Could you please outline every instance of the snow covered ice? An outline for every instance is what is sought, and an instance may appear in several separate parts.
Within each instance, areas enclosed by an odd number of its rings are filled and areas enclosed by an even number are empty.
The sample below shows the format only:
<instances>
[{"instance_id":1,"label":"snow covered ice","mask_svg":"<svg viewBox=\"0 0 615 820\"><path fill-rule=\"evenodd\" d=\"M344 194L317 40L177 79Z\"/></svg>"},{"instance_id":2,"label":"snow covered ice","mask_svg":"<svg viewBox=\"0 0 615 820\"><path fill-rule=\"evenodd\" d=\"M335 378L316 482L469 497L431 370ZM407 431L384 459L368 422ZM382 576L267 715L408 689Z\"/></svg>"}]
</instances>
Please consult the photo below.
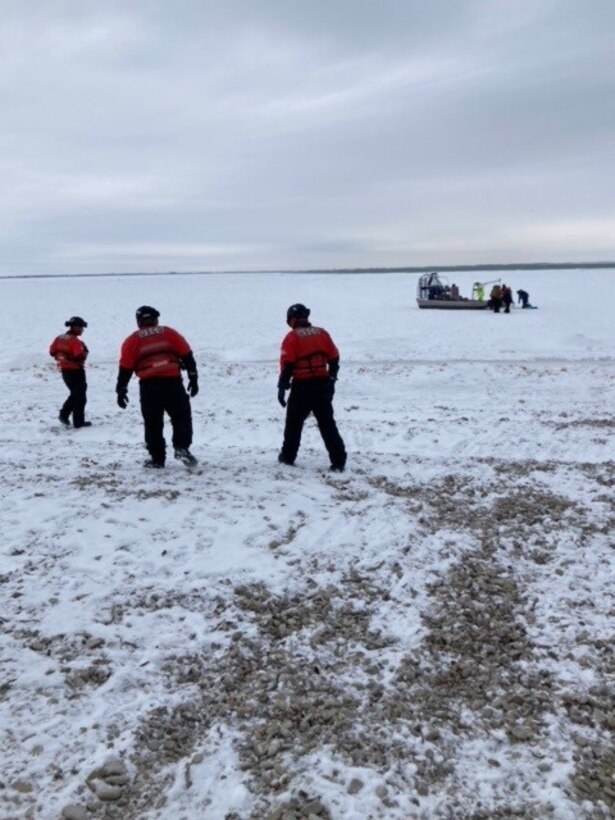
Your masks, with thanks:
<instances>
[{"instance_id":1,"label":"snow covered ice","mask_svg":"<svg viewBox=\"0 0 615 820\"><path fill-rule=\"evenodd\" d=\"M171 820L274 818L486 818L499 817L608 818L615 814L614 542L613 537L615 334L612 270L505 273L514 290L524 287L540 310L494 313L419 311L415 303L416 274L272 274L3 280L2 286L2 496L0 692L0 817L44 820L71 817ZM116 407L114 390L119 344L134 328L134 309L149 303L194 346L202 390L193 402L197 475L171 459L165 471L145 471L138 389L133 378L127 411ZM276 401L277 359L287 305L300 300L312 309L312 321L329 329L342 354L334 410L349 456L347 473L332 476L314 421L308 421L295 468L277 464L284 416ZM56 416L67 392L46 349L73 312L87 319L89 429L63 430ZM477 274L464 272L453 277L466 296Z\"/></svg>"}]
</instances>

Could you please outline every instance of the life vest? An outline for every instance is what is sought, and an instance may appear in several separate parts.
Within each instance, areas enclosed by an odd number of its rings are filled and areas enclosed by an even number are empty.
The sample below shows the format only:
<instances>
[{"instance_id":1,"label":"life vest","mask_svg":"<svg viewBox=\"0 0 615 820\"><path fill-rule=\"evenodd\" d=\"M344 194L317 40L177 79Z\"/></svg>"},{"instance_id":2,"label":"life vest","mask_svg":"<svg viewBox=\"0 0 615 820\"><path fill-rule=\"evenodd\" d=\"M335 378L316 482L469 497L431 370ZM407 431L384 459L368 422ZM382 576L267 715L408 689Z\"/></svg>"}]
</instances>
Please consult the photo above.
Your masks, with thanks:
<instances>
[{"instance_id":1,"label":"life vest","mask_svg":"<svg viewBox=\"0 0 615 820\"><path fill-rule=\"evenodd\" d=\"M139 329L129 336L122 345L120 360L120 367L134 371L139 379L160 378L170 378L179 377L181 373L181 357L190 353L191 349L184 337L171 328L164 326L153 326Z\"/></svg>"},{"instance_id":2,"label":"life vest","mask_svg":"<svg viewBox=\"0 0 615 820\"><path fill-rule=\"evenodd\" d=\"M302 381L315 378L327 378L329 374L329 360L339 358L339 352L327 331L321 328L309 325L295 328L288 333L282 343L280 362L280 367L282 371L290 365L292 369L292 377L294 381Z\"/></svg>"},{"instance_id":3,"label":"life vest","mask_svg":"<svg viewBox=\"0 0 615 820\"><path fill-rule=\"evenodd\" d=\"M49 354L56 359L58 367L61 371L83 370L88 351L85 345L78 336L67 332L56 337L50 345Z\"/></svg>"}]
</instances>

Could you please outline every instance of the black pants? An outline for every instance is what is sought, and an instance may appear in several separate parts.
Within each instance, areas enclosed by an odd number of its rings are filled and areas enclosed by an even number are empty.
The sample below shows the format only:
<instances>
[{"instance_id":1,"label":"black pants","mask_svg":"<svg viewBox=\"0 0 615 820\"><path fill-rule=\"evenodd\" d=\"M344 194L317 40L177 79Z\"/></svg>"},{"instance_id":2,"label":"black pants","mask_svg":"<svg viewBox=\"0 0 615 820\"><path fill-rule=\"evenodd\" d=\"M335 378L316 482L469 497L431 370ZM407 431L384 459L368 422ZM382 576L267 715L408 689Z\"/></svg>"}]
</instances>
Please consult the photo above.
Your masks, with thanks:
<instances>
[{"instance_id":1,"label":"black pants","mask_svg":"<svg viewBox=\"0 0 615 820\"><path fill-rule=\"evenodd\" d=\"M87 391L87 385L85 372L82 368L77 370L62 370L62 377L69 390L69 396L63 405L60 412L60 417L67 422L68 422L72 413L74 426L78 428L84 425L84 412L87 401L86 395Z\"/></svg>"},{"instance_id":2,"label":"black pants","mask_svg":"<svg viewBox=\"0 0 615 820\"><path fill-rule=\"evenodd\" d=\"M346 460L346 452L344 443L338 431L333 414L331 386L328 379L320 378L293 383L288 400L286 419L281 457L286 463L294 463L300 444L303 426L311 411L315 417L332 465L336 467L344 467Z\"/></svg>"},{"instance_id":3,"label":"black pants","mask_svg":"<svg viewBox=\"0 0 615 820\"><path fill-rule=\"evenodd\" d=\"M169 415L172 427L172 442L174 449L190 448L193 433L190 401L181 378L152 378L140 380L140 401L144 425L145 443L152 460L164 464L166 453L166 443L163 433L165 411Z\"/></svg>"},{"instance_id":4,"label":"black pants","mask_svg":"<svg viewBox=\"0 0 615 820\"><path fill-rule=\"evenodd\" d=\"M509 301L504 301L504 312L506 313L510 313L511 302Z\"/></svg>"},{"instance_id":5,"label":"black pants","mask_svg":"<svg viewBox=\"0 0 615 820\"><path fill-rule=\"evenodd\" d=\"M491 306L494 313L499 313L502 305L502 300L497 298L492 298L491 301Z\"/></svg>"}]
</instances>

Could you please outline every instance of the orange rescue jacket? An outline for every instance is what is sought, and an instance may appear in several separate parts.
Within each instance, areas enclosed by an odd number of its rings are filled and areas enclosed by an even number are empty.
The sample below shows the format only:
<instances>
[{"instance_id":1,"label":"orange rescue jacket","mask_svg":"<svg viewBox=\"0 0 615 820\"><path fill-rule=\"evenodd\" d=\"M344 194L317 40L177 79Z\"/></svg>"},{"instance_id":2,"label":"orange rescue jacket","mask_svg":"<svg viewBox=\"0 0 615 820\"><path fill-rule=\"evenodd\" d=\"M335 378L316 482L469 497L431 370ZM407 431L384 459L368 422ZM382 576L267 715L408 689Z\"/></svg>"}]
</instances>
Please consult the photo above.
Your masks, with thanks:
<instances>
[{"instance_id":1,"label":"orange rescue jacket","mask_svg":"<svg viewBox=\"0 0 615 820\"><path fill-rule=\"evenodd\" d=\"M283 340L281 349L280 364L281 372L292 368L292 377L296 382L314 378L327 378L329 374L329 361L339 358L339 352L327 330L309 325L295 328L288 333Z\"/></svg>"},{"instance_id":2,"label":"orange rescue jacket","mask_svg":"<svg viewBox=\"0 0 615 820\"><path fill-rule=\"evenodd\" d=\"M61 371L76 370L84 369L84 364L88 354L88 350L86 346L79 337L69 332L66 332L56 337L51 344L49 350L50 355L56 360L58 366Z\"/></svg>"},{"instance_id":3,"label":"orange rescue jacket","mask_svg":"<svg viewBox=\"0 0 615 820\"><path fill-rule=\"evenodd\" d=\"M191 349L185 338L172 328L164 326L153 326L139 329L129 336L122 345L120 359L120 367L135 372L138 378L145 379L162 377L167 378L179 377L181 373L181 357L191 354Z\"/></svg>"}]
</instances>

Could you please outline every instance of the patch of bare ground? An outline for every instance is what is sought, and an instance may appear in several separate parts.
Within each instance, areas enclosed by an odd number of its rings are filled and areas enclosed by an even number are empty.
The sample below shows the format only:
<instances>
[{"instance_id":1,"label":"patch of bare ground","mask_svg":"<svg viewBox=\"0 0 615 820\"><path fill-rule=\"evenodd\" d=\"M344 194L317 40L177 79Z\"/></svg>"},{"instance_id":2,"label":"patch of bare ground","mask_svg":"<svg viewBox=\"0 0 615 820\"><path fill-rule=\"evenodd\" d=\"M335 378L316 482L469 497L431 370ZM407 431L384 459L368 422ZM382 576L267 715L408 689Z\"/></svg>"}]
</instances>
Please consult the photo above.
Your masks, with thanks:
<instances>
[{"instance_id":1,"label":"patch of bare ground","mask_svg":"<svg viewBox=\"0 0 615 820\"><path fill-rule=\"evenodd\" d=\"M263 584L243 584L218 601L176 600L172 593L138 595L133 605L151 610L167 607L207 608L219 618L218 629L227 635L226 645L213 645L209 654L170 654L160 671L173 703L151 710L138 725L130 758L131 780L115 803L90 805L90 817L135 820L165 809L165 790L183 769L186 790L191 788L191 767L206 742L214 754L217 727L231 731L245 781L254 798L249 820L333 819L335 810L322 795L305 790L303 776L311 758L323 750L341 765L327 775L341 792L360 793L365 786L358 777L346 782L343 764L370 769L380 779L375 791L382 807L378 817L426 817L423 800L434 799L438 817L465 818L555 817L555 805L528 781L548 777L554 766L553 725L568 747L575 772L562 788L584 819L614 817L615 680L611 644L594 640L589 661L598 683L587 693L572 692L558 681L527 629L532 620L529 602L511 561L511 543L541 571L552 559L559 532L572 533L580 545L604 531L582 504L532 481L532 474L545 469L556 473L561 466L534 463L503 468L489 481L451 472L429 486L399 484L383 478L370 479L370 489L394 499L398 510L428 535L447 530L467 534L471 548L429 587L430 603L420 614L427 634L419 649L405 653L372 623L383 601L387 601L395 564L380 563L369 577L336 566L336 583L321 587L304 566L301 592L274 594ZM500 749L503 756L525 754L536 763L510 784L493 777L488 805L468 791L457 762L466 745L475 742ZM591 478L604 495L608 471L597 466ZM348 489L351 503L364 500L364 494ZM297 532L289 530L279 543L291 543ZM495 773L503 763L494 758L486 763ZM232 814L226 820L248 820L248 815ZM417 809L407 813L408 799Z\"/></svg>"},{"instance_id":2,"label":"patch of bare ground","mask_svg":"<svg viewBox=\"0 0 615 820\"><path fill-rule=\"evenodd\" d=\"M575 466L590 480L604 487L612 488L615 484L615 461L610 460L598 464L594 463L581 463Z\"/></svg>"},{"instance_id":3,"label":"patch of bare ground","mask_svg":"<svg viewBox=\"0 0 615 820\"><path fill-rule=\"evenodd\" d=\"M92 817L142 818L151 809L164 809L164 789L171 783L170 764L179 764L189 769L191 756L213 726L222 724L237 731L237 749L248 786L258 798L251 818L287 817L331 818L332 814L320 798L293 787L293 781L301 766L301 758L328 745L349 761L361 762L371 756L363 749L369 732L357 734L356 724L363 721L369 681L381 671L371 657L389 645L389 639L370 628L371 611L384 594L366 580L356 576L348 579L345 587L308 588L300 595L274 596L261 584L238 586L234 596L234 624L250 625L255 634L249 639L238 629L232 634L229 648L208 655L177 655L169 657L162 670L170 691L186 693L177 707L159 707L148 714L136 731L135 746L130 762L135 777L115 804L100 807Z\"/></svg>"},{"instance_id":4,"label":"patch of bare ground","mask_svg":"<svg viewBox=\"0 0 615 820\"><path fill-rule=\"evenodd\" d=\"M513 530L517 532L537 525L545 529L561 524L563 515L570 524L587 525L587 516L583 508L576 502L529 483L519 487L507 483L504 487L500 481L479 482L469 476L452 473L429 485L400 485L383 478L377 478L370 481L373 487L391 496L407 500L409 512L417 515L418 522L429 532L437 532L444 529L502 535L504 530ZM519 476L526 476L528 471L519 466Z\"/></svg>"},{"instance_id":5,"label":"patch of bare ground","mask_svg":"<svg viewBox=\"0 0 615 820\"><path fill-rule=\"evenodd\" d=\"M419 522L431 533L442 528L475 532L482 546L433 587L432 608L422 616L429 629L425 644L430 656L407 657L397 677L426 683L413 691L405 708L405 698L392 700L394 710L412 719L421 713L430 715L436 734L452 730L459 735L467 728L458 717L466 707L473 716L473 731L492 732L504 731L510 742L539 746L546 715L555 716L570 744L575 773L563 790L579 805L579 817L605 818L615 816L615 659L612 641L586 639L583 644L587 652L583 665L592 668L601 683L591 688L588 695L567 692L537 661L539 656L523 625L527 618L527 601L508 566L503 564L505 542L513 542L520 553L526 544L539 542L544 546L526 553L537 565L550 562L549 534L572 533L578 545L588 544L595 535L607 535L611 531L612 514L596 523L584 505L527 482L529 473L545 468L556 473L558 464L539 465L535 463L500 465L497 471L522 482L502 490L497 484L474 486L471 478L450 475L429 488L396 486L387 481L375 482L379 489L397 498L407 498L409 508L419 513ZM600 487L612 487L612 463L576 465ZM521 802L503 809L503 816L549 816L554 807ZM462 807L447 803L451 816L494 817L495 813L456 814ZM608 508L613 506L613 496L602 493L593 497ZM426 777L434 783L441 771L437 769ZM541 763L546 772L552 764ZM427 698L423 708L421 691Z\"/></svg>"},{"instance_id":6,"label":"patch of bare ground","mask_svg":"<svg viewBox=\"0 0 615 820\"><path fill-rule=\"evenodd\" d=\"M532 535L543 536L566 529L575 533L583 544L594 534L607 532L609 522L593 521L585 505L531 482L531 472L546 466L530 462L516 462L499 469L506 472L507 480L477 481L473 476L451 473L429 485L399 485L384 478L375 478L370 482L374 488L391 496L407 500L408 513L413 515L426 532L434 533L444 529L477 533L486 537L496 537L500 540L510 537L518 541L529 540ZM546 470L555 471L556 467L547 466Z\"/></svg>"},{"instance_id":7,"label":"patch of bare ground","mask_svg":"<svg viewBox=\"0 0 615 820\"><path fill-rule=\"evenodd\" d=\"M547 424L551 424L558 430L562 430L572 428L592 428L608 430L611 429L615 429L615 418L586 418L584 419L574 419L570 421L560 422L547 422Z\"/></svg>"},{"instance_id":8,"label":"patch of bare ground","mask_svg":"<svg viewBox=\"0 0 615 820\"><path fill-rule=\"evenodd\" d=\"M88 632L78 633L70 637L63 634L45 636L35 629L11 629L9 625L6 631L12 633L14 639L20 642L30 650L50 658L58 664L59 672L63 674L68 689L66 697L71 699L79 696L84 688L101 686L112 674L111 662L104 652L105 641L100 638L94 638Z\"/></svg>"},{"instance_id":9,"label":"patch of bare ground","mask_svg":"<svg viewBox=\"0 0 615 820\"><path fill-rule=\"evenodd\" d=\"M180 491L171 486L157 487L153 489L149 488L132 486L126 482L125 477L120 473L116 474L109 471L89 471L71 480L70 484L80 490L89 491L96 489L103 491L106 495L115 497L119 496L123 498L131 496L139 500L158 499L173 501L179 497Z\"/></svg>"}]
</instances>

